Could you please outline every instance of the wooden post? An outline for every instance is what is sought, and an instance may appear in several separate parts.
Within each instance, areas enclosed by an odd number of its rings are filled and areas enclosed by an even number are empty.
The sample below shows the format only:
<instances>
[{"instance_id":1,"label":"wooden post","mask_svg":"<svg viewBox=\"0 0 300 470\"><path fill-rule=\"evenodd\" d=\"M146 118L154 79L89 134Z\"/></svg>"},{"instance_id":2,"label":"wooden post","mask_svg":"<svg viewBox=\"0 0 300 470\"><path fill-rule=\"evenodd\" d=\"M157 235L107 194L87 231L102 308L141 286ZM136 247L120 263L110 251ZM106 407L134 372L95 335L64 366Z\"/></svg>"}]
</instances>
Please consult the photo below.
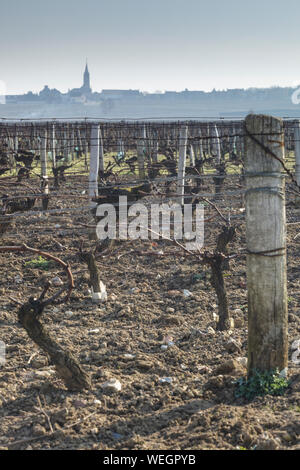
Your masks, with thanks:
<instances>
[{"instance_id":1,"label":"wooden post","mask_svg":"<svg viewBox=\"0 0 300 470\"><path fill-rule=\"evenodd\" d=\"M198 138L196 141L197 135L197 131L196 127L193 127L191 131L191 136L194 137L193 143L191 144L192 150L193 160L193 164L191 161L191 165L194 166L195 166L196 162L198 159L198 153L199 149L198 142Z\"/></svg>"},{"instance_id":2,"label":"wooden post","mask_svg":"<svg viewBox=\"0 0 300 470\"><path fill-rule=\"evenodd\" d=\"M204 156L203 151L203 142L202 138L201 129L200 127L198 132L199 142L199 160L202 161L203 161ZM203 166L201 172L202 173L203 171Z\"/></svg>"},{"instance_id":3,"label":"wooden post","mask_svg":"<svg viewBox=\"0 0 300 470\"><path fill-rule=\"evenodd\" d=\"M99 170L103 175L104 171L104 157L103 142L101 129L99 127Z\"/></svg>"},{"instance_id":4,"label":"wooden post","mask_svg":"<svg viewBox=\"0 0 300 470\"><path fill-rule=\"evenodd\" d=\"M243 139L242 138L238 136L235 141L236 146L236 150L238 158L241 158L239 159L243 160L242 147L242 143Z\"/></svg>"},{"instance_id":5,"label":"wooden post","mask_svg":"<svg viewBox=\"0 0 300 470\"><path fill-rule=\"evenodd\" d=\"M145 142L147 161L147 165L151 164L151 163L152 155L151 157L153 146L153 136L151 132L151 124L150 126L149 123L145 129L146 144Z\"/></svg>"},{"instance_id":6,"label":"wooden post","mask_svg":"<svg viewBox=\"0 0 300 470\"><path fill-rule=\"evenodd\" d=\"M69 161L69 147L68 132L66 128L65 127L63 134L63 146L64 150L63 151L64 156L64 160L67 164Z\"/></svg>"},{"instance_id":7,"label":"wooden post","mask_svg":"<svg viewBox=\"0 0 300 470\"><path fill-rule=\"evenodd\" d=\"M212 142L214 156L216 157L216 164L220 164L221 158L221 149L220 144L219 133L216 125L214 125L212 130L212 134L215 138L213 140L213 144Z\"/></svg>"},{"instance_id":8,"label":"wooden post","mask_svg":"<svg viewBox=\"0 0 300 470\"><path fill-rule=\"evenodd\" d=\"M190 144L189 148L190 166L193 167L195 166L195 158L194 145L192 144Z\"/></svg>"},{"instance_id":9,"label":"wooden post","mask_svg":"<svg viewBox=\"0 0 300 470\"><path fill-rule=\"evenodd\" d=\"M298 185L300 188L300 121L295 122L294 137L294 142L295 162L295 178ZM296 196L296 201L295 201L297 206L300 206L300 196Z\"/></svg>"},{"instance_id":10,"label":"wooden post","mask_svg":"<svg viewBox=\"0 0 300 470\"><path fill-rule=\"evenodd\" d=\"M278 368L280 372L286 370L288 361L287 313L286 245L286 223L285 208L284 179L280 162L267 152L254 139L260 142L280 159L284 160L284 141L282 120L274 117L261 115L248 115L245 120L245 134L246 160L245 164L247 188L245 197L246 201L247 276L248 296L248 377L256 370L267 371Z\"/></svg>"},{"instance_id":11,"label":"wooden post","mask_svg":"<svg viewBox=\"0 0 300 470\"><path fill-rule=\"evenodd\" d=\"M98 124L93 124L91 129L90 152L90 162L89 185L89 189L90 207L92 208L98 204L91 199L98 196L98 182L99 160L99 133L100 129Z\"/></svg>"},{"instance_id":12,"label":"wooden post","mask_svg":"<svg viewBox=\"0 0 300 470\"><path fill-rule=\"evenodd\" d=\"M47 176L47 130L45 127L44 132L42 132L41 147L41 174L42 178L48 177Z\"/></svg>"},{"instance_id":13,"label":"wooden post","mask_svg":"<svg viewBox=\"0 0 300 470\"><path fill-rule=\"evenodd\" d=\"M77 141L77 145L80 151L81 154L83 151L83 149L81 135L80 126L78 129L77 127L76 133Z\"/></svg>"},{"instance_id":14,"label":"wooden post","mask_svg":"<svg viewBox=\"0 0 300 470\"><path fill-rule=\"evenodd\" d=\"M184 126L180 129L179 146L179 155L178 170L177 193L179 197L178 201L182 206L184 203L184 190L185 178L186 156L187 144L188 126Z\"/></svg>"},{"instance_id":15,"label":"wooden post","mask_svg":"<svg viewBox=\"0 0 300 470\"><path fill-rule=\"evenodd\" d=\"M48 207L48 203L49 185L47 173L47 129L46 127L42 133L41 146L41 156L40 154L41 162L41 188L43 192L44 196L42 200L42 206L45 211Z\"/></svg>"},{"instance_id":16,"label":"wooden post","mask_svg":"<svg viewBox=\"0 0 300 470\"><path fill-rule=\"evenodd\" d=\"M289 156L290 140L290 129L288 128L287 127L286 132L284 142L285 155L288 157Z\"/></svg>"},{"instance_id":17,"label":"wooden post","mask_svg":"<svg viewBox=\"0 0 300 470\"><path fill-rule=\"evenodd\" d=\"M207 129L206 136L207 136L205 148L206 154L209 156L211 156L211 150L212 148L210 138L210 126L211 125L207 124Z\"/></svg>"},{"instance_id":18,"label":"wooden post","mask_svg":"<svg viewBox=\"0 0 300 470\"><path fill-rule=\"evenodd\" d=\"M15 130L14 145L14 150L17 154L18 148L18 133L17 126L15 126Z\"/></svg>"},{"instance_id":19,"label":"wooden post","mask_svg":"<svg viewBox=\"0 0 300 470\"><path fill-rule=\"evenodd\" d=\"M85 168L87 172L88 169L88 156L89 146L88 139L87 130L86 128L85 137L85 151L84 149L85 155Z\"/></svg>"},{"instance_id":20,"label":"wooden post","mask_svg":"<svg viewBox=\"0 0 300 470\"><path fill-rule=\"evenodd\" d=\"M52 127L52 162L53 168L56 168L56 150L55 143L56 145L55 138L56 138L55 133L55 124L53 124Z\"/></svg>"},{"instance_id":21,"label":"wooden post","mask_svg":"<svg viewBox=\"0 0 300 470\"><path fill-rule=\"evenodd\" d=\"M152 163L154 163L154 164L158 162L158 151L159 145L156 133L153 135L151 151L151 155Z\"/></svg>"},{"instance_id":22,"label":"wooden post","mask_svg":"<svg viewBox=\"0 0 300 470\"><path fill-rule=\"evenodd\" d=\"M232 141L230 146L230 150L231 154L233 154L235 159L235 156L237 156L237 152L236 143L237 138L235 134L236 134L236 130L234 124L232 127L232 133L234 137L233 136Z\"/></svg>"},{"instance_id":23,"label":"wooden post","mask_svg":"<svg viewBox=\"0 0 300 470\"><path fill-rule=\"evenodd\" d=\"M118 157L119 156L124 154L124 144L123 140L122 133L121 131L118 135L117 150Z\"/></svg>"},{"instance_id":24,"label":"wooden post","mask_svg":"<svg viewBox=\"0 0 300 470\"><path fill-rule=\"evenodd\" d=\"M64 151L64 133L62 128L60 129L59 138L59 154L64 157L63 159L65 160ZM62 161L61 163L63 163Z\"/></svg>"},{"instance_id":25,"label":"wooden post","mask_svg":"<svg viewBox=\"0 0 300 470\"><path fill-rule=\"evenodd\" d=\"M145 175L144 158L145 157L144 152L145 141L144 140L146 137L146 132L145 125L140 131L139 136L138 134L137 151L138 166L139 174L139 178L143 180L145 179Z\"/></svg>"},{"instance_id":26,"label":"wooden post","mask_svg":"<svg viewBox=\"0 0 300 470\"><path fill-rule=\"evenodd\" d=\"M72 125L71 136L71 140L70 138L71 146L71 157L72 161L74 161L76 157L75 148L75 131L73 126Z\"/></svg>"}]
</instances>

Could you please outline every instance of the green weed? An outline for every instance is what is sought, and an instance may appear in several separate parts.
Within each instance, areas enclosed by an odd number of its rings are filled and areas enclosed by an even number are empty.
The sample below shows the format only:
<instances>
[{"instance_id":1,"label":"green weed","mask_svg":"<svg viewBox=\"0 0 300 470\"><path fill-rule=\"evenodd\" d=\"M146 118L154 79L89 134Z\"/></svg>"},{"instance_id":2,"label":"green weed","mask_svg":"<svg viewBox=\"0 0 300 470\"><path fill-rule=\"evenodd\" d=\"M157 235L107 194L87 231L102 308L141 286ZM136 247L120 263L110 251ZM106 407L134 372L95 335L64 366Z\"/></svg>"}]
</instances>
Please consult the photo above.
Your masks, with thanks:
<instances>
[{"instance_id":1,"label":"green weed","mask_svg":"<svg viewBox=\"0 0 300 470\"><path fill-rule=\"evenodd\" d=\"M272 395L275 396L283 395L289 385L288 379L280 376L278 370L265 371L261 371L255 370L252 375L248 380L244 378L238 379L236 383L237 385L237 389L235 394L237 398L242 397L246 398L247 400L251 400L258 396Z\"/></svg>"},{"instance_id":2,"label":"green weed","mask_svg":"<svg viewBox=\"0 0 300 470\"><path fill-rule=\"evenodd\" d=\"M51 265L51 261L49 261L45 259L40 255L38 257L27 262L25 262L25 266L32 268L38 268L43 270L48 271Z\"/></svg>"}]
</instances>

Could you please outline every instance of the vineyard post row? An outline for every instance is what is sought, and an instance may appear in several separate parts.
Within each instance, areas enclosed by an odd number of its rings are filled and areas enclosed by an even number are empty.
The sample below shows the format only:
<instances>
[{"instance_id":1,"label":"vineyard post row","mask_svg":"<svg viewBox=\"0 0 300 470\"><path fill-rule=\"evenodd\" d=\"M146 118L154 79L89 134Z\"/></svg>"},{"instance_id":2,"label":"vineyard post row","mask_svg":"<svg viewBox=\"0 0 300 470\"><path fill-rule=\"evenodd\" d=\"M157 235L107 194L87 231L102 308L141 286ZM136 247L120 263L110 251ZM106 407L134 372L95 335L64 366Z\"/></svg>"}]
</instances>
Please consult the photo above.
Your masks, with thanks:
<instances>
[{"instance_id":1,"label":"vineyard post row","mask_svg":"<svg viewBox=\"0 0 300 470\"><path fill-rule=\"evenodd\" d=\"M284 176L282 170L284 155L291 147L291 132L294 136L295 168L295 180L300 186L300 121L293 120L292 128L287 127L285 140L283 121L278 118L260 115L248 115L244 121L231 123L231 133L226 133L226 126L207 123L179 123L172 127L151 127L151 123L126 128L126 123L118 124L112 131L120 153L125 150L126 139L132 143L135 139L139 174L140 179L145 179L145 154L154 155L153 161L157 161L158 141L177 143L178 157L177 192L178 200L184 201L184 186L187 151L189 146L189 156L191 163L205 151L214 155L215 163L219 162L221 154L220 144L223 139L229 139L231 148L238 146L243 149L246 184L245 200L246 204L247 274L248 300L248 338L249 342L248 375L255 369L269 370L277 368L281 371L287 368L288 347L287 332L287 290L286 267L286 228ZM89 199L92 206L92 199L98 196L98 178L99 170L104 171L104 140L107 136L107 127L93 122L86 125L83 131L74 124L49 123L39 129L32 125L31 139L41 155L41 172L44 194L48 195L47 168L47 150L52 149L52 165L56 167L58 154L63 153L74 158L73 153L76 145L81 150L85 150L85 159L90 151L89 170ZM7 137L8 147L17 151L22 137L22 124L19 129L15 125L7 129Z\"/></svg>"}]
</instances>

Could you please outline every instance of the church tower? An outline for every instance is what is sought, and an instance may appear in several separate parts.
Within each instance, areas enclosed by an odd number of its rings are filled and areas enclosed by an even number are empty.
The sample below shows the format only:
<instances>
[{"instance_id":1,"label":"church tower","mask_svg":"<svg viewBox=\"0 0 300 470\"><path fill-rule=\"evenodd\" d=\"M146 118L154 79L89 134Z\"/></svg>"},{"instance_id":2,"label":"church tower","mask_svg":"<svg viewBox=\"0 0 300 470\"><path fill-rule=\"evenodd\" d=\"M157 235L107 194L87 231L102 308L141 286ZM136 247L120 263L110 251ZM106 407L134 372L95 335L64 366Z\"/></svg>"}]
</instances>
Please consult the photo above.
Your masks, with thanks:
<instances>
[{"instance_id":1,"label":"church tower","mask_svg":"<svg viewBox=\"0 0 300 470\"><path fill-rule=\"evenodd\" d=\"M83 77L83 84L82 88L84 92L86 92L90 93L92 91L90 85L90 74L88 68L87 62L86 61L86 65Z\"/></svg>"}]
</instances>

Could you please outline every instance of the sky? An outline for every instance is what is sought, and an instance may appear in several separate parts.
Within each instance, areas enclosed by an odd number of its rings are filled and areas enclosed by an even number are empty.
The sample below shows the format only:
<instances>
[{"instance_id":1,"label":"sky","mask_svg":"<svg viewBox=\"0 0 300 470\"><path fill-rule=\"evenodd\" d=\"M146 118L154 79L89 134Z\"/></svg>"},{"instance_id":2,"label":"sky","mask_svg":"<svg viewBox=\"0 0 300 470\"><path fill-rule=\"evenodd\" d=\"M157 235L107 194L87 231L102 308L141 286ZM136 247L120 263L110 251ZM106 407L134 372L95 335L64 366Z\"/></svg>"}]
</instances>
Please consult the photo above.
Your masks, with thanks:
<instances>
[{"instance_id":1,"label":"sky","mask_svg":"<svg viewBox=\"0 0 300 470\"><path fill-rule=\"evenodd\" d=\"M93 92L105 89L137 89L150 92L169 90L202 90L278 86L297 86L300 82L300 4L299 0L286 0L282 2L271 0L84 0L5 0L0 3L0 81L5 82L7 94L22 93L29 91L38 92L46 85L64 92L82 85L82 77L87 57Z\"/></svg>"}]
</instances>

